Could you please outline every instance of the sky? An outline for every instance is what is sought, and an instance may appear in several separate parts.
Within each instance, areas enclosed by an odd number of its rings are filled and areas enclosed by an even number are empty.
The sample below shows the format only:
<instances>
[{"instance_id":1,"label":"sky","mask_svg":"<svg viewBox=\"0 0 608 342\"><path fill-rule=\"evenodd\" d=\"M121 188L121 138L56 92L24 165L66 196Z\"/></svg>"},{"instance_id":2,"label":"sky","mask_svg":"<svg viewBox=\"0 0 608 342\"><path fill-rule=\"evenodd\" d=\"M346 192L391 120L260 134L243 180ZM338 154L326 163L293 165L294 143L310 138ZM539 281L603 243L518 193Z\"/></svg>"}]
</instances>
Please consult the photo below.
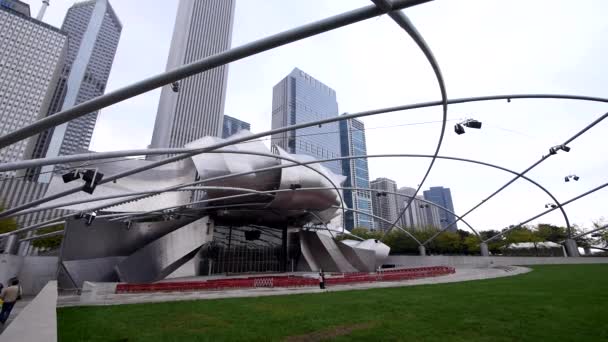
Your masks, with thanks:
<instances>
[{"instance_id":1,"label":"sky","mask_svg":"<svg viewBox=\"0 0 608 342\"><path fill-rule=\"evenodd\" d=\"M404 11L430 46L442 70L449 98L502 94L553 93L605 97L608 53L608 2L603 0L512 0L436 0ZM272 88L296 66L336 90L340 113L350 113L412 103L440 100L440 90L430 65L410 37L385 15L253 56L230 64L225 114L250 122L253 132L270 130L271 121ZM448 108L448 124L440 155L473 159L491 163L522 172L548 152L549 147L562 143L608 110L608 104L574 101L533 99L453 105ZM123 24L123 31L107 89L111 91L165 71L178 1L110 0ZM560 152L526 174L545 187L563 202L608 181L607 135L608 123L607 119L571 143L569 153ZM234 47L307 23L371 4L362 0L237 0L232 45ZM442 114L440 106L365 117L368 154L433 154L439 137ZM155 90L102 110L95 129L90 149L100 151L146 148L150 142L160 91ZM456 213L465 213L512 178L512 174L478 165L438 159L423 188L442 186L451 188ZM543 211L551 198L529 182L519 180L471 213L466 220L478 230L499 229L521 222ZM369 160L370 178L385 177L395 180L399 186L417 187L430 163L429 158L383 158ZM608 217L608 192L606 188L565 207L571 222L586 228L602 217ZM59 27L72 1L52 0L44 21ZM469 117L484 122L481 130L468 129L465 135L455 135L452 125ZM530 223L565 224L558 210ZM564 176L578 174L580 181L564 183ZM28 0L35 15L42 1Z\"/></svg>"}]
</instances>

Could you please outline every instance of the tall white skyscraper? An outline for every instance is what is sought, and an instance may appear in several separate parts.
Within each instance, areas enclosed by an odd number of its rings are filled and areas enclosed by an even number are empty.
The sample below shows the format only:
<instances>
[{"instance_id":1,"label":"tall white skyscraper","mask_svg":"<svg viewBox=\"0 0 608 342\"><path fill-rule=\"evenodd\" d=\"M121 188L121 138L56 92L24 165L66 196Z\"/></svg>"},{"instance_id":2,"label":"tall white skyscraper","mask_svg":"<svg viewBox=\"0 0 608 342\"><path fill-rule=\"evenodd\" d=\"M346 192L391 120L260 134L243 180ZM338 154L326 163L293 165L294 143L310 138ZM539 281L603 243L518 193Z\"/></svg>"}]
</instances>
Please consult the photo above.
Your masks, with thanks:
<instances>
[{"instance_id":1,"label":"tall white skyscraper","mask_svg":"<svg viewBox=\"0 0 608 342\"><path fill-rule=\"evenodd\" d=\"M220 137L222 133L223 117L227 84L228 66L225 65L179 81L179 91L174 91L170 85L162 88L161 95L150 147L182 147L189 142L208 135ZM235 5L235 0L180 0L167 64L167 71L229 49L231 44Z\"/></svg>"},{"instance_id":2,"label":"tall white skyscraper","mask_svg":"<svg viewBox=\"0 0 608 342\"><path fill-rule=\"evenodd\" d=\"M122 31L122 24L116 14L108 0L89 0L76 3L69 8L62 25L62 30L68 34L69 40L67 56L61 76L56 86L48 116L104 94ZM32 153L32 158L54 157L60 155L68 155L88 150L99 111L95 111L40 134ZM48 183L52 177L50 171L54 170L55 166L44 166L37 180ZM29 175L35 177L39 170L30 170Z\"/></svg>"}]
</instances>

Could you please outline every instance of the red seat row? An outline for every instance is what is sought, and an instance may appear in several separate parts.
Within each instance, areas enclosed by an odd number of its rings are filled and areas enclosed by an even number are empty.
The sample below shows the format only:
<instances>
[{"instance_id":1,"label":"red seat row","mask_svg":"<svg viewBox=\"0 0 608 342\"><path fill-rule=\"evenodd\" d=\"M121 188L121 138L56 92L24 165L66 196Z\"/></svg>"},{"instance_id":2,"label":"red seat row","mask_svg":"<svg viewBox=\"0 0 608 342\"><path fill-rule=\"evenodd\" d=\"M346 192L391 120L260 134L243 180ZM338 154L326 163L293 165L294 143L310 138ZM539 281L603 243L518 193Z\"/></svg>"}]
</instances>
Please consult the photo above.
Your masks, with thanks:
<instances>
[{"instance_id":1,"label":"red seat row","mask_svg":"<svg viewBox=\"0 0 608 342\"><path fill-rule=\"evenodd\" d=\"M145 284L118 284L116 288L116 293L166 292L173 292L246 288L265 287L291 287L318 286L320 280L313 278L287 275L283 276L280 275L276 276L266 276L241 278L219 279L215 279L204 281L178 282L168 282ZM455 269L451 267L441 266L436 266L432 267L423 267L404 269L393 269L376 273L371 273L359 272L335 274L326 278L326 284L331 285L383 281L394 281L438 276L455 273Z\"/></svg>"}]
</instances>

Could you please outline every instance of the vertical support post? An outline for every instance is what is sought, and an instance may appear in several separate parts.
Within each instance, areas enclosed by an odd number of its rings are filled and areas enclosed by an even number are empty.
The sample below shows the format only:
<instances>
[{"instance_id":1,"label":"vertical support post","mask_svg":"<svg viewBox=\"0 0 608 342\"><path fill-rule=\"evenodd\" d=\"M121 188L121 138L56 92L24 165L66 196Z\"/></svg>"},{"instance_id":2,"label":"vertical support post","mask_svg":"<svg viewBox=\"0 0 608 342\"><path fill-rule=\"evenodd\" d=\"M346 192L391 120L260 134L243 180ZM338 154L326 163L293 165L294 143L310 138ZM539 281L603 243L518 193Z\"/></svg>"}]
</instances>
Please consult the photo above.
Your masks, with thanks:
<instances>
[{"instance_id":1,"label":"vertical support post","mask_svg":"<svg viewBox=\"0 0 608 342\"><path fill-rule=\"evenodd\" d=\"M580 256L576 242L574 239L566 239L564 242L567 254L568 254L568 257L578 257Z\"/></svg>"},{"instance_id":2,"label":"vertical support post","mask_svg":"<svg viewBox=\"0 0 608 342\"><path fill-rule=\"evenodd\" d=\"M281 272L287 272L288 270L288 252L288 243L287 239L288 235L287 233L289 228L285 227L284 227L282 231L282 240L281 261Z\"/></svg>"},{"instance_id":3,"label":"vertical support post","mask_svg":"<svg viewBox=\"0 0 608 342\"><path fill-rule=\"evenodd\" d=\"M425 246L421 245L419 247L419 252L420 256L426 256L426 250Z\"/></svg>"},{"instance_id":4,"label":"vertical support post","mask_svg":"<svg viewBox=\"0 0 608 342\"><path fill-rule=\"evenodd\" d=\"M17 244L17 242L18 238L16 234L13 234L6 237L4 252L6 254L14 254Z\"/></svg>"},{"instance_id":5,"label":"vertical support post","mask_svg":"<svg viewBox=\"0 0 608 342\"><path fill-rule=\"evenodd\" d=\"M489 256L489 251L488 244L485 242L481 242L480 245L480 250L481 256Z\"/></svg>"}]
</instances>

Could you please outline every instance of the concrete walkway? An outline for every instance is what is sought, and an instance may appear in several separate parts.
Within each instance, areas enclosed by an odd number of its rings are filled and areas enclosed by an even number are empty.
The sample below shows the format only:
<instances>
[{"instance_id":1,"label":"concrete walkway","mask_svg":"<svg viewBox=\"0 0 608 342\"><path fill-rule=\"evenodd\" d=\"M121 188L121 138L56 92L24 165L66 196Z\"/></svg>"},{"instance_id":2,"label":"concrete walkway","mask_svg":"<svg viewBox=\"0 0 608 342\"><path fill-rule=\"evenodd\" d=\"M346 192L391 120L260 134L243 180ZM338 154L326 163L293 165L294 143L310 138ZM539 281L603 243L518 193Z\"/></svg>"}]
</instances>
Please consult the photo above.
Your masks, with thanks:
<instances>
[{"instance_id":1,"label":"concrete walkway","mask_svg":"<svg viewBox=\"0 0 608 342\"><path fill-rule=\"evenodd\" d=\"M400 281L365 283L331 286L324 290L314 287L284 288L261 288L184 292L123 294L107 293L101 292L95 295L81 298L80 296L63 296L58 298L57 307L63 307L72 306L111 305L166 302L173 301L196 300L247 297L299 294L341 291L395 287L429 284L436 284L496 278L516 275L531 272L529 268L514 266L506 267L482 268L457 268L454 274L436 277Z\"/></svg>"}]
</instances>

